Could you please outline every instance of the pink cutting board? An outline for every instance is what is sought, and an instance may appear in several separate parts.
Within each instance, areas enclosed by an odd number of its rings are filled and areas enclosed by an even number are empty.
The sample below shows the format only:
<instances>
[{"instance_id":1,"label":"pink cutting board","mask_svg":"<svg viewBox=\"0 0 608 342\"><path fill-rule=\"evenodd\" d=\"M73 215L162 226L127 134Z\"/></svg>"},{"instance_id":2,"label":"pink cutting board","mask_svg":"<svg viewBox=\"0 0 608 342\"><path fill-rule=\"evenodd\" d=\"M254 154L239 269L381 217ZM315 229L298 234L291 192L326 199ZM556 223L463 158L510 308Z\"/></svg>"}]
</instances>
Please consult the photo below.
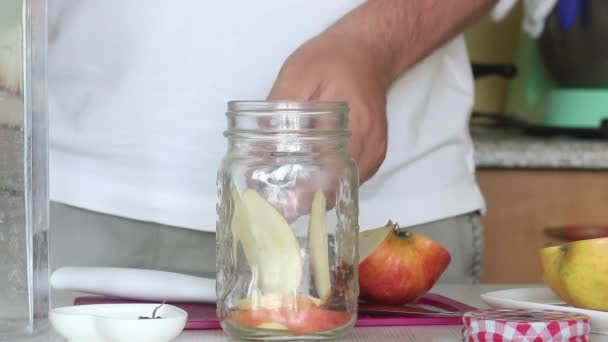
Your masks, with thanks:
<instances>
[{"instance_id":1,"label":"pink cutting board","mask_svg":"<svg viewBox=\"0 0 608 342\"><path fill-rule=\"evenodd\" d=\"M414 315L408 316L397 316L393 315L387 316L359 314L355 326L362 327L385 326L404 326L427 325L462 325L462 318L456 317L435 316L429 315L423 317ZM222 329L216 316L216 309L215 304L197 303L167 303L182 309L188 313L188 320L185 329L192 330ZM425 309L434 311L465 312L477 309L465 304L437 294L427 294L414 303L415 305ZM132 301L116 298L112 298L95 296L76 297L75 305L101 304L118 303L132 303Z\"/></svg>"}]
</instances>

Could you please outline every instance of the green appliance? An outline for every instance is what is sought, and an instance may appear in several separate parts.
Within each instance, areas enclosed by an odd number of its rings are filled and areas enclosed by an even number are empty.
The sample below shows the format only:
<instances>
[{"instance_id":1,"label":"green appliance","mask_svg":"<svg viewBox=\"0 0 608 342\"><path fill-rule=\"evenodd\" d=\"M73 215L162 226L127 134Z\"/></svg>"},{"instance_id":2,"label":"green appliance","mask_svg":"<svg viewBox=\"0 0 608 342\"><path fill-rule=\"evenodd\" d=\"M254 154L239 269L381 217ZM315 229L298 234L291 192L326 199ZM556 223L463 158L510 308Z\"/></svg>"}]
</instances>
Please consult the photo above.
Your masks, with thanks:
<instances>
[{"instance_id":1,"label":"green appliance","mask_svg":"<svg viewBox=\"0 0 608 342\"><path fill-rule=\"evenodd\" d=\"M544 32L537 41L525 34L521 34L515 60L519 74L511 81L506 100L506 110L518 119L540 127L581 131L608 130L608 43L608 6L606 2L588 1L588 6L594 6L573 20L570 27L564 29L557 7L547 20Z\"/></svg>"}]
</instances>

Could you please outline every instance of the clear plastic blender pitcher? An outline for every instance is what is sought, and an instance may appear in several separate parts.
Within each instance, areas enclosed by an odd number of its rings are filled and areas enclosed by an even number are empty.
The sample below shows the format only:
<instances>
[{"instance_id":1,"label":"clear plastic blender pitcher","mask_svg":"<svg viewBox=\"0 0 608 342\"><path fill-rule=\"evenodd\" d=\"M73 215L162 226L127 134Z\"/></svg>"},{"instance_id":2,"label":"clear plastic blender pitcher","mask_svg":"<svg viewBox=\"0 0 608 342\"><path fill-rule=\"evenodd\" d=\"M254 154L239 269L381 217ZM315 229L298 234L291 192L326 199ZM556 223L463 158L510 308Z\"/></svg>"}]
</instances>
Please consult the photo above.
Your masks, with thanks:
<instances>
[{"instance_id":1,"label":"clear plastic blender pitcher","mask_svg":"<svg viewBox=\"0 0 608 342\"><path fill-rule=\"evenodd\" d=\"M46 78L46 0L3 0L0 4L0 340L10 340L35 333L46 327L49 307L49 273L48 196Z\"/></svg>"}]
</instances>

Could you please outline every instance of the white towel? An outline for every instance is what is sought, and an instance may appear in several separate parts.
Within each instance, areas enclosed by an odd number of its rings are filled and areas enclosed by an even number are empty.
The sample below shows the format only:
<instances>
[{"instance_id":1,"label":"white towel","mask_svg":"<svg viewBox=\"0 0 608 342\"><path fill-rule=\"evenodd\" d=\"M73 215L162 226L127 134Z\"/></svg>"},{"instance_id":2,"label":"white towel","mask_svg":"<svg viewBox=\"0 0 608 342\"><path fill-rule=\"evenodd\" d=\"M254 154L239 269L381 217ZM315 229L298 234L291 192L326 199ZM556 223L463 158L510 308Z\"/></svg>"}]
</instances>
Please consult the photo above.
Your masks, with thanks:
<instances>
[{"instance_id":1,"label":"white towel","mask_svg":"<svg viewBox=\"0 0 608 342\"><path fill-rule=\"evenodd\" d=\"M556 5L558 0L524 0L524 17L522 23L522 29L532 37L537 38L541 35L544 29L546 19ZM518 0L499 0L492 12L492 19L495 21L502 21L513 8Z\"/></svg>"}]
</instances>

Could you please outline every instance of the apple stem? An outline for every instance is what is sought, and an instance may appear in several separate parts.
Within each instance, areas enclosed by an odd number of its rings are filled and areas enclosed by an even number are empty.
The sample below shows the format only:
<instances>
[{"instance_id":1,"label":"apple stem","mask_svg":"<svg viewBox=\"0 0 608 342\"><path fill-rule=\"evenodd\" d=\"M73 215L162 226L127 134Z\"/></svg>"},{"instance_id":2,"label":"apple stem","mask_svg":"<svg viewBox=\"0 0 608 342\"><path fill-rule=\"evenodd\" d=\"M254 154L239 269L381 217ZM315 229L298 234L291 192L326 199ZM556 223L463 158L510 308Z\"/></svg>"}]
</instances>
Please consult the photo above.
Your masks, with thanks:
<instances>
[{"instance_id":1,"label":"apple stem","mask_svg":"<svg viewBox=\"0 0 608 342\"><path fill-rule=\"evenodd\" d=\"M407 230L401 230L400 227L396 221L393 226L393 230L394 232L398 237L406 239L410 238L412 234L411 231Z\"/></svg>"},{"instance_id":2,"label":"apple stem","mask_svg":"<svg viewBox=\"0 0 608 342\"><path fill-rule=\"evenodd\" d=\"M156 318L157 311L164 305L166 301L164 300L161 304L154 309L152 314L152 318Z\"/></svg>"}]
</instances>

